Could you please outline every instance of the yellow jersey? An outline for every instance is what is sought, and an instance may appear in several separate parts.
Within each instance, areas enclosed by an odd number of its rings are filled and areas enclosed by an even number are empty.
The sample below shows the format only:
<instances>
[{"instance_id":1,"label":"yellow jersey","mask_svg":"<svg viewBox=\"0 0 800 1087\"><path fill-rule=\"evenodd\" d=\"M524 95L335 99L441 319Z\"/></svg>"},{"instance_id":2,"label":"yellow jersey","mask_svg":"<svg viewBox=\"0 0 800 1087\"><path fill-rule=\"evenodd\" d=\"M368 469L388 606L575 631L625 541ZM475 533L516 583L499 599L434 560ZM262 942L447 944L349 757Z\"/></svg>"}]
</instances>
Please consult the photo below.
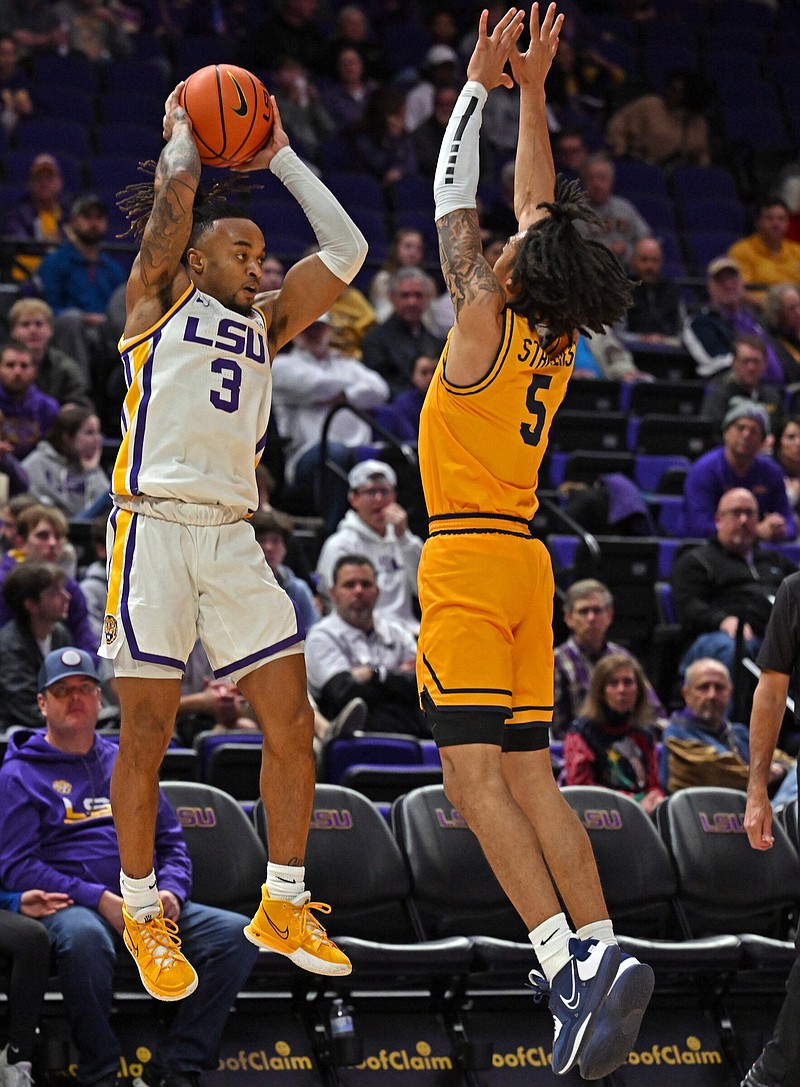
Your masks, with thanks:
<instances>
[{"instance_id":1,"label":"yellow jersey","mask_svg":"<svg viewBox=\"0 0 800 1087\"><path fill-rule=\"evenodd\" d=\"M563 337L544 348L536 331L525 318L505 308L501 344L490 370L480 382L467 387L452 384L445 375L449 336L422 408L418 446L422 481L429 516L477 513L499 514L529 521L537 509L536 487L552 420L564 397L573 368L575 352L574 338Z\"/></svg>"}]
</instances>

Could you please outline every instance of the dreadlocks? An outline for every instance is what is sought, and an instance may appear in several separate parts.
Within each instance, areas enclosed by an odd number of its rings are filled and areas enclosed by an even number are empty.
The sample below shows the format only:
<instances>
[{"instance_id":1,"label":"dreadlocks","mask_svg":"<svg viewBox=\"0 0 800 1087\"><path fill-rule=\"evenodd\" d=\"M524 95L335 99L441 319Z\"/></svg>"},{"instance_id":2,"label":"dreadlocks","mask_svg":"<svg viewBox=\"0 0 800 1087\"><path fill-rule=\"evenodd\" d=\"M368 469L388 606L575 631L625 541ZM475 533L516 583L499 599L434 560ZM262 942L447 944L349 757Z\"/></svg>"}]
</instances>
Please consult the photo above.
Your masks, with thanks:
<instances>
[{"instance_id":1,"label":"dreadlocks","mask_svg":"<svg viewBox=\"0 0 800 1087\"><path fill-rule=\"evenodd\" d=\"M577 181L566 181L560 174L556 181L554 202L537 205L550 213L528 231L519 248L510 281L520 289L509 306L535 324L544 323L553 338L570 333L574 330L601 332L604 326L616 322L631 304L633 283L629 280L614 254L600 242L583 238L573 225L577 219L596 224L600 222Z\"/></svg>"},{"instance_id":2,"label":"dreadlocks","mask_svg":"<svg viewBox=\"0 0 800 1087\"><path fill-rule=\"evenodd\" d=\"M198 237L218 218L248 218L243 207L249 194L263 186L251 184L243 175L232 173L226 178L206 186L200 185L196 191L192 211L192 229L188 245L193 245ZM139 172L150 175L151 180L131 184L117 194L119 207L129 220L129 227L120 237L131 236L140 242L152 210L155 196L154 181L157 165L152 159L138 165Z\"/></svg>"}]
</instances>

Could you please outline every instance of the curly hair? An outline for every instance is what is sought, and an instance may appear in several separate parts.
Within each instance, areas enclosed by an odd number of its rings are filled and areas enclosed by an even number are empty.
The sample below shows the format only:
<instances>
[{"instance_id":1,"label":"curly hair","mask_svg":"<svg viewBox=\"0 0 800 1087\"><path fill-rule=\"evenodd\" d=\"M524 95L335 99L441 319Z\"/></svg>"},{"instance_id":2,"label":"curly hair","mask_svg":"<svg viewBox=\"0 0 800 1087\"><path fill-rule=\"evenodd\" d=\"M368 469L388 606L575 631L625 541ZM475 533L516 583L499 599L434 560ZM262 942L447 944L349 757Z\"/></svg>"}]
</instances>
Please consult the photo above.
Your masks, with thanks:
<instances>
[{"instance_id":1,"label":"curly hair","mask_svg":"<svg viewBox=\"0 0 800 1087\"><path fill-rule=\"evenodd\" d=\"M245 176L233 173L222 180L206 185L200 184L195 193L192 211L193 225L187 248L193 246L201 235L217 220L225 218L248 218L246 206L249 195L264 186L251 184ZM152 180L130 184L117 194L117 204L126 216L130 225L119 237L133 237L137 242L141 240L153 207L155 196L154 182L157 166L154 159L139 163L138 168L140 172L150 175Z\"/></svg>"},{"instance_id":2,"label":"curly hair","mask_svg":"<svg viewBox=\"0 0 800 1087\"><path fill-rule=\"evenodd\" d=\"M537 205L549 213L529 229L519 246L511 275L511 284L520 288L509 306L535 324L545 324L552 338L570 334L576 329L585 334L590 331L601 332L604 327L620 319L631 304L634 282L629 279L614 254L601 242L584 238L574 224L580 220L596 224L600 223L578 181L568 181L558 175L553 202Z\"/></svg>"}]
</instances>

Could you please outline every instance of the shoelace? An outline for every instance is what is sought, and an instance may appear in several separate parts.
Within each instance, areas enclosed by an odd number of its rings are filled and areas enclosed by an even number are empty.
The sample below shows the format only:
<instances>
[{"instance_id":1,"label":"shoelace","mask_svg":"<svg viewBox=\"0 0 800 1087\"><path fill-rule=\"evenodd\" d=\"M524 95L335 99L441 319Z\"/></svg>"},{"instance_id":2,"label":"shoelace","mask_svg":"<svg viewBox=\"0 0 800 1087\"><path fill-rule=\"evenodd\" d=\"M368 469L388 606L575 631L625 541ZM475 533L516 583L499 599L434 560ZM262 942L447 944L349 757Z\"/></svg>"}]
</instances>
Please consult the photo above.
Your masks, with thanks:
<instances>
[{"instance_id":1,"label":"shoelace","mask_svg":"<svg viewBox=\"0 0 800 1087\"><path fill-rule=\"evenodd\" d=\"M550 986L545 975L541 972L534 969L529 972L527 984L533 990L532 995L535 1003L537 1004L549 999L550 993Z\"/></svg>"},{"instance_id":2,"label":"shoelace","mask_svg":"<svg viewBox=\"0 0 800 1087\"><path fill-rule=\"evenodd\" d=\"M175 962L179 956L178 950L181 944L181 939L177 936L178 928L176 923L168 918L161 916L139 926L145 948L162 970L170 968Z\"/></svg>"},{"instance_id":3,"label":"shoelace","mask_svg":"<svg viewBox=\"0 0 800 1087\"><path fill-rule=\"evenodd\" d=\"M308 901L302 905L301 925L302 929L317 939L319 943L324 943L332 946L336 946L332 940L328 937L326 932L317 919L311 911L315 910L328 915L331 911L330 905L325 903Z\"/></svg>"}]
</instances>

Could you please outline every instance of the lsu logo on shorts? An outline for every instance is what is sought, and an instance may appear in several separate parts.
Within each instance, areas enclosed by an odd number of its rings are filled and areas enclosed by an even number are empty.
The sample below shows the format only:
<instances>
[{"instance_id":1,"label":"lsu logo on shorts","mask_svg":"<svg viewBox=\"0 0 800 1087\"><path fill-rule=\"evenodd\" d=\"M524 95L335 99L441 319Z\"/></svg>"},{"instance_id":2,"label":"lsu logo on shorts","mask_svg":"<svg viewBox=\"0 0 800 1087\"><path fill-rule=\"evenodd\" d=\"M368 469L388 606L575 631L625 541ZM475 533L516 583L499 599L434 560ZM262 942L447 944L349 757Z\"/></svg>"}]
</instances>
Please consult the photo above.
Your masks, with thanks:
<instances>
[{"instance_id":1,"label":"lsu logo on shorts","mask_svg":"<svg viewBox=\"0 0 800 1087\"><path fill-rule=\"evenodd\" d=\"M104 639L106 644L112 644L116 639L118 631L118 626L116 618L110 614L106 614L104 620Z\"/></svg>"}]
</instances>

